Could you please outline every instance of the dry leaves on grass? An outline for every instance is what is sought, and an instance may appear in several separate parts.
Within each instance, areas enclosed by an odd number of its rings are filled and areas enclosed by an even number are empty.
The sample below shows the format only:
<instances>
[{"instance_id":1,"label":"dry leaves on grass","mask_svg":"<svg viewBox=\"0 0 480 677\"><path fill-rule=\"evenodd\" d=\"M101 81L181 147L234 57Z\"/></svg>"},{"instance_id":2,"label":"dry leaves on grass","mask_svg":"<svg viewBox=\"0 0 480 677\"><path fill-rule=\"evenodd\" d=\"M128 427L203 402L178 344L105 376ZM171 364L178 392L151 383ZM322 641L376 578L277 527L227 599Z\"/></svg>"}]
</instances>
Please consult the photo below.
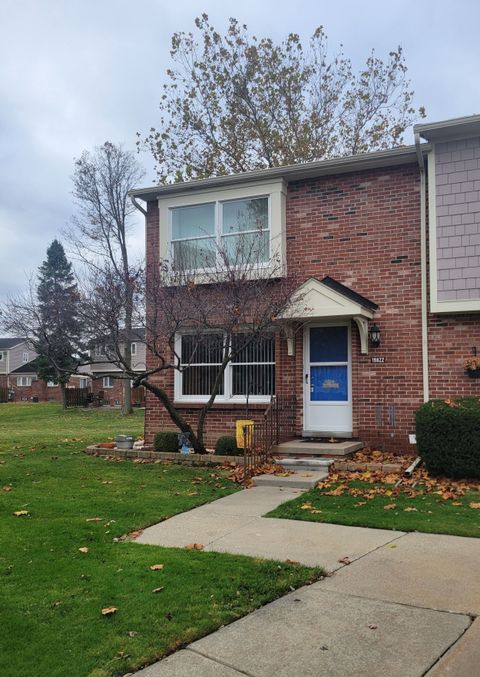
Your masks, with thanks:
<instances>
[{"instance_id":1,"label":"dry leaves on grass","mask_svg":"<svg viewBox=\"0 0 480 677\"><path fill-rule=\"evenodd\" d=\"M13 514L14 516L19 517L29 516L29 512L26 510L22 510L18 511L15 511Z\"/></svg>"},{"instance_id":2,"label":"dry leaves on grass","mask_svg":"<svg viewBox=\"0 0 480 677\"><path fill-rule=\"evenodd\" d=\"M470 508L473 509L480 509L480 502L470 502L469 505Z\"/></svg>"},{"instance_id":3,"label":"dry leaves on grass","mask_svg":"<svg viewBox=\"0 0 480 677\"><path fill-rule=\"evenodd\" d=\"M89 552L89 548L87 547L81 547L77 550L79 550L79 552L83 553L87 553Z\"/></svg>"},{"instance_id":4,"label":"dry leaves on grass","mask_svg":"<svg viewBox=\"0 0 480 677\"><path fill-rule=\"evenodd\" d=\"M12 487L8 485L2 487L2 491L7 492L8 492L12 491Z\"/></svg>"},{"instance_id":5,"label":"dry leaves on grass","mask_svg":"<svg viewBox=\"0 0 480 677\"><path fill-rule=\"evenodd\" d=\"M193 543L185 545L185 549L192 550L202 550L204 549L204 545L199 543Z\"/></svg>"},{"instance_id":6,"label":"dry leaves on grass","mask_svg":"<svg viewBox=\"0 0 480 677\"><path fill-rule=\"evenodd\" d=\"M103 608L101 611L102 616L110 616L115 614L118 610L118 608L116 607L105 607L107 608Z\"/></svg>"},{"instance_id":7,"label":"dry leaves on grass","mask_svg":"<svg viewBox=\"0 0 480 677\"><path fill-rule=\"evenodd\" d=\"M358 507L378 496L393 498L400 496L412 498L429 494L434 494L446 501L455 501L454 505L462 505L457 500L468 491L480 491L480 480L454 480L443 477L431 477L423 467L417 469L411 478L402 477L401 473L384 473L380 471L358 471L354 472L342 471L334 472L318 485L318 489L323 495L332 496L341 496L346 495L363 499L354 505ZM350 486L352 482L360 482L370 486L354 487ZM401 484L396 485L401 480Z\"/></svg>"},{"instance_id":8,"label":"dry leaves on grass","mask_svg":"<svg viewBox=\"0 0 480 677\"><path fill-rule=\"evenodd\" d=\"M101 517L95 517L91 518L87 518L86 521L87 522L95 522L102 521L103 518Z\"/></svg>"},{"instance_id":9,"label":"dry leaves on grass","mask_svg":"<svg viewBox=\"0 0 480 677\"><path fill-rule=\"evenodd\" d=\"M149 567L151 571L163 570L165 565L163 564L154 564Z\"/></svg>"}]
</instances>

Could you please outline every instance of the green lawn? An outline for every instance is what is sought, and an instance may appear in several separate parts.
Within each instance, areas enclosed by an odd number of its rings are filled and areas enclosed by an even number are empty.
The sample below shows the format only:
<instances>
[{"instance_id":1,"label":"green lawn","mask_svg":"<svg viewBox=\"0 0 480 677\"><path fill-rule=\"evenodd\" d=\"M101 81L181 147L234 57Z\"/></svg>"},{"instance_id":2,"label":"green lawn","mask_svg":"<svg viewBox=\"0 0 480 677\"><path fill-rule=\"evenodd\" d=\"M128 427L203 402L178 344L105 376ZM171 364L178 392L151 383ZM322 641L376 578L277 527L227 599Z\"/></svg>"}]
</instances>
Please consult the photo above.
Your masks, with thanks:
<instances>
[{"instance_id":1,"label":"green lawn","mask_svg":"<svg viewBox=\"0 0 480 677\"><path fill-rule=\"evenodd\" d=\"M298 498L282 504L266 516L270 517L397 530L480 537L480 493L476 490L467 490L464 494L445 499L437 490L445 494L445 490L440 486L427 487L419 483L412 489L413 480L404 488L394 489L394 483L384 484L378 482L354 480L347 481L344 473L340 480L325 487L321 486L303 494ZM325 493L335 491L340 485L345 488L339 489L340 495L329 495Z\"/></svg>"},{"instance_id":2,"label":"green lawn","mask_svg":"<svg viewBox=\"0 0 480 677\"><path fill-rule=\"evenodd\" d=\"M83 450L87 444L112 437L115 433L140 434L143 428L143 414L138 410L133 417L124 420L117 411L73 410L64 413L54 404L0 404L0 674L6 677L123 675L226 623L318 576L323 572L298 566L214 553L143 546L127 541L114 542L122 535L238 490L223 474L204 469L158 464L118 463L84 455ZM100 611L107 606L119 609L113 616L103 617ZM164 564L163 570L150 570L154 564ZM27 511L28 516L13 516L18 511ZM99 521L86 521L99 516Z\"/></svg>"}]
</instances>

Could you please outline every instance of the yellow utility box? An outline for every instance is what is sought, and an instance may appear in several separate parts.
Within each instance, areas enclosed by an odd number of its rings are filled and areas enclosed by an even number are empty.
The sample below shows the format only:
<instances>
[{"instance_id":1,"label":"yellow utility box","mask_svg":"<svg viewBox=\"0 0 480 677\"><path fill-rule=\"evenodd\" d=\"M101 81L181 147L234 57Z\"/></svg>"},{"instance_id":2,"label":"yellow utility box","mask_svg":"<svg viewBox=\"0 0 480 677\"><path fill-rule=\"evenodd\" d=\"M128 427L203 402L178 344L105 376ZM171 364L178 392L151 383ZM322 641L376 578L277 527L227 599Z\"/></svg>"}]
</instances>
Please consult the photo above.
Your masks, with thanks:
<instances>
[{"instance_id":1,"label":"yellow utility box","mask_svg":"<svg viewBox=\"0 0 480 677\"><path fill-rule=\"evenodd\" d=\"M243 449L246 443L248 447L251 442L251 437L253 432L254 424L254 420L236 420L236 441L237 447Z\"/></svg>"}]
</instances>

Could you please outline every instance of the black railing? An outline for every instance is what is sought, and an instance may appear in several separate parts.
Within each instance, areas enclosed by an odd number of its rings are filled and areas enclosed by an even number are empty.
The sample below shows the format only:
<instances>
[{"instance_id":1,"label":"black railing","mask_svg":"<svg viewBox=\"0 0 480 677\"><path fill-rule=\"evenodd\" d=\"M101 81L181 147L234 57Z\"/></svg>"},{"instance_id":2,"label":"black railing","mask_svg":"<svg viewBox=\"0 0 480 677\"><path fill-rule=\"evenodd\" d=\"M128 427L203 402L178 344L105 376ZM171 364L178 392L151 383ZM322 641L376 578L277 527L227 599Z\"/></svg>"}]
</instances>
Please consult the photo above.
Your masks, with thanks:
<instances>
[{"instance_id":1,"label":"black railing","mask_svg":"<svg viewBox=\"0 0 480 677\"><path fill-rule=\"evenodd\" d=\"M274 446L293 438L295 434L296 396L273 396L261 422L245 425L243 431L244 455L244 479L247 480L256 474L258 468L270 460L271 451Z\"/></svg>"}]
</instances>

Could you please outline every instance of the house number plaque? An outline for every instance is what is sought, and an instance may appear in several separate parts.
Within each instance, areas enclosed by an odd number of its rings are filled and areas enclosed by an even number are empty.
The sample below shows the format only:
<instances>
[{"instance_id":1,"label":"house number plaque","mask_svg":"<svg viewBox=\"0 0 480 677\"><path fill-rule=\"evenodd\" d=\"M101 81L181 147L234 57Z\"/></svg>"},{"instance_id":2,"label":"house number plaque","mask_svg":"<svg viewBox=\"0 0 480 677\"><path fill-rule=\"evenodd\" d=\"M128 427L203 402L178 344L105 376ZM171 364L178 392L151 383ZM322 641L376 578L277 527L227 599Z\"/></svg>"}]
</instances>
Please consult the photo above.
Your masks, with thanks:
<instances>
[{"instance_id":1,"label":"house number plaque","mask_svg":"<svg viewBox=\"0 0 480 677\"><path fill-rule=\"evenodd\" d=\"M371 363L377 364L381 364L385 363L385 357L383 356L372 356L371 359Z\"/></svg>"}]
</instances>

